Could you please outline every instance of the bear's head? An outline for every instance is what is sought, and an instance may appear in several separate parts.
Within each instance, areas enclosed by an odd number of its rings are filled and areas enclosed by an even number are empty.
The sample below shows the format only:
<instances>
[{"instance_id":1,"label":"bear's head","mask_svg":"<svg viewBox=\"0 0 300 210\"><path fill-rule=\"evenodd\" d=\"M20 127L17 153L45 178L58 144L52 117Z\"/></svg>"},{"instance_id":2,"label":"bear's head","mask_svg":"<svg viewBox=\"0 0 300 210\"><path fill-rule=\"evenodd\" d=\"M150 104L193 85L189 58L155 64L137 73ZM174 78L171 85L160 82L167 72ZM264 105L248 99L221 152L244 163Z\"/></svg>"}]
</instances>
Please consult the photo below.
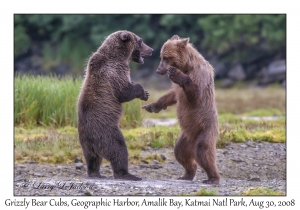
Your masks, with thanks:
<instances>
[{"instance_id":1,"label":"bear's head","mask_svg":"<svg viewBox=\"0 0 300 210\"><path fill-rule=\"evenodd\" d=\"M166 74L169 67L172 66L182 71L184 70L184 67L187 61L187 51L186 47L189 42L189 38L181 38L177 35L174 35L173 37L165 42L161 49L160 55L161 59L160 63L156 71L156 73L163 75ZM185 73L187 72L182 72Z\"/></svg>"},{"instance_id":2,"label":"bear's head","mask_svg":"<svg viewBox=\"0 0 300 210\"><path fill-rule=\"evenodd\" d=\"M125 31L118 31L114 33L107 37L103 44L103 45L108 46L109 46L109 51L115 55L112 56L118 56L119 58L123 57L127 60L131 60L135 62L143 64L144 62L143 56L151 56L153 51L153 49L146 45L140 37L133 33L129 31L123 30Z\"/></svg>"}]
</instances>

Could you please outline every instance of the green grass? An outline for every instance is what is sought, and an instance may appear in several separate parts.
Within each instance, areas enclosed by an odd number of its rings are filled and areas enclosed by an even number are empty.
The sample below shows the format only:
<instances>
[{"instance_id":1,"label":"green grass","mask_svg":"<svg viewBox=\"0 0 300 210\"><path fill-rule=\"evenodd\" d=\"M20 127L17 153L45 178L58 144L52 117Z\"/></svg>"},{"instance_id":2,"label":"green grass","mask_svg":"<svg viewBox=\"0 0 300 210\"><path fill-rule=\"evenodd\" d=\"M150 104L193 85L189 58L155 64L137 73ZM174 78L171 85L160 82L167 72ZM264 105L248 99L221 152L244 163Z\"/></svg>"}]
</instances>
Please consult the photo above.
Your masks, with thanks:
<instances>
[{"instance_id":1,"label":"green grass","mask_svg":"<svg viewBox=\"0 0 300 210\"><path fill-rule=\"evenodd\" d=\"M81 148L78 139L77 129L73 127L66 127L58 129L50 128L45 129L45 128L40 127L32 129L27 129L15 127L15 139L14 143L15 161L17 162L32 161L36 161L40 163L66 163L73 162L75 158L82 155Z\"/></svg>"},{"instance_id":2,"label":"green grass","mask_svg":"<svg viewBox=\"0 0 300 210\"><path fill-rule=\"evenodd\" d=\"M15 127L15 138L14 142L15 160L17 162L22 162L31 160L43 163L70 163L77 157L83 157L80 145L78 139L78 135L77 128L68 126L67 127L55 128L50 128L36 127L31 129L20 127ZM169 127L170 128L161 127L128 129L123 129L122 131L126 140L129 153L129 158L132 163L138 163L142 160L139 154L141 150L146 150L148 145L153 148L159 148L173 146L180 132L179 126ZM145 160L157 160L162 162L162 158L156 154L153 154L146 157Z\"/></svg>"},{"instance_id":3,"label":"green grass","mask_svg":"<svg viewBox=\"0 0 300 210\"><path fill-rule=\"evenodd\" d=\"M145 128L127 129L123 129L122 131L125 138L127 142L128 148L132 150L141 149L139 150L145 149L147 145L151 146L153 148L160 148L164 147L173 146L180 133L180 129L179 126L172 126L168 127L160 126L154 126L156 127Z\"/></svg>"},{"instance_id":4,"label":"green grass","mask_svg":"<svg viewBox=\"0 0 300 210\"><path fill-rule=\"evenodd\" d=\"M143 115L144 113L142 112L141 105L141 101L137 99L136 99L129 102L123 104L123 114L120 126L123 128L134 128L138 127L142 125Z\"/></svg>"},{"instance_id":5,"label":"green grass","mask_svg":"<svg viewBox=\"0 0 300 210\"><path fill-rule=\"evenodd\" d=\"M186 195L191 196L216 196L218 195L215 190L209 190L204 187L202 188L201 189L201 190L195 193L191 194L183 194L184 196L188 196Z\"/></svg>"},{"instance_id":6,"label":"green grass","mask_svg":"<svg viewBox=\"0 0 300 210\"><path fill-rule=\"evenodd\" d=\"M266 121L262 120L261 121L249 120L244 120L238 117L231 114L225 114L223 115L219 115L219 136L217 144L217 148L221 148L227 145L231 142L235 142L237 143L244 142L247 140L262 141L266 141L276 143L282 143L286 141L286 124L285 117L282 117L277 120L270 121Z\"/></svg>"},{"instance_id":7,"label":"green grass","mask_svg":"<svg viewBox=\"0 0 300 210\"><path fill-rule=\"evenodd\" d=\"M65 163L72 162L78 156L82 156L81 148L78 141L77 128L68 126L58 128L48 127L38 127L28 128L17 126L15 129L15 161L19 162L23 162L27 160L34 160L39 162L58 163ZM216 147L221 148L232 142L245 142L246 140L263 141L278 143L286 142L285 119L273 121L258 121L242 120L238 118L230 118L228 114L223 117L219 117L219 138ZM132 163L138 163L142 160L139 155L141 150L147 150L148 147L155 148L173 147L181 132L180 126L176 125L171 127L159 126L147 128L140 127L131 129L127 128L121 129L125 138L129 152L129 158ZM154 159L161 161L160 157L153 155L145 158L150 161Z\"/></svg>"},{"instance_id":8,"label":"green grass","mask_svg":"<svg viewBox=\"0 0 300 210\"><path fill-rule=\"evenodd\" d=\"M77 101L83 80L79 78L74 79L70 78L45 77L37 76L28 76L16 76L14 79L14 121L16 126L27 126L31 127L36 126L54 126L58 127L67 126L77 127ZM135 99L135 100L124 104L123 117L120 126L130 128L140 126L143 118L140 100Z\"/></svg>"},{"instance_id":9,"label":"green grass","mask_svg":"<svg viewBox=\"0 0 300 210\"><path fill-rule=\"evenodd\" d=\"M155 154L151 154L145 157L145 161L146 159L149 163L150 162L154 160L156 160L162 163L164 162L164 160L161 155L154 153Z\"/></svg>"},{"instance_id":10,"label":"green grass","mask_svg":"<svg viewBox=\"0 0 300 210\"><path fill-rule=\"evenodd\" d=\"M45 77L23 76L16 76L14 80L14 121L16 125L23 124L30 126L41 125L50 125L63 126L67 125L76 126L77 124L76 104L81 84L81 80L68 78L60 79L53 77Z\"/></svg>"},{"instance_id":11,"label":"green grass","mask_svg":"<svg viewBox=\"0 0 300 210\"><path fill-rule=\"evenodd\" d=\"M282 196L286 195L284 194L280 191L279 190L275 191L272 190L268 188L258 187L256 188L252 188L240 194L242 196Z\"/></svg>"},{"instance_id":12,"label":"green grass","mask_svg":"<svg viewBox=\"0 0 300 210\"><path fill-rule=\"evenodd\" d=\"M145 157L142 157L140 154L140 150L129 150L129 162L132 164L141 164L143 160L145 164L145 162L147 162L149 162L147 163L154 161L152 160L156 160L160 162L161 163L165 162L164 161L162 157L158 154L154 153L149 155Z\"/></svg>"}]
</instances>

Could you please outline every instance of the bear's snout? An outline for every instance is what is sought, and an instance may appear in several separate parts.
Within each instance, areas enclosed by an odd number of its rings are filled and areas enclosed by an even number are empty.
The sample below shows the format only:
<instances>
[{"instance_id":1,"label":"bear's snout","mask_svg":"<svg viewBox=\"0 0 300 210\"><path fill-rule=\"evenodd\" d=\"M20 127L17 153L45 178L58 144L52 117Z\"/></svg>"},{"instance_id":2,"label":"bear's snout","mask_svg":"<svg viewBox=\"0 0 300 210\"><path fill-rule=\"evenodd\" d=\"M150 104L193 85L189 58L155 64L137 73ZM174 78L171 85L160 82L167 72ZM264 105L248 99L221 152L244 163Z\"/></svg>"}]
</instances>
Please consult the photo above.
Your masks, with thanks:
<instances>
[{"instance_id":1,"label":"bear's snout","mask_svg":"<svg viewBox=\"0 0 300 210\"><path fill-rule=\"evenodd\" d=\"M162 70L158 68L156 71L157 74L164 75L167 73L167 70L163 69Z\"/></svg>"},{"instance_id":2,"label":"bear's snout","mask_svg":"<svg viewBox=\"0 0 300 210\"><path fill-rule=\"evenodd\" d=\"M147 49L143 50L141 50L141 56L151 56L153 51L153 49L147 46Z\"/></svg>"}]
</instances>

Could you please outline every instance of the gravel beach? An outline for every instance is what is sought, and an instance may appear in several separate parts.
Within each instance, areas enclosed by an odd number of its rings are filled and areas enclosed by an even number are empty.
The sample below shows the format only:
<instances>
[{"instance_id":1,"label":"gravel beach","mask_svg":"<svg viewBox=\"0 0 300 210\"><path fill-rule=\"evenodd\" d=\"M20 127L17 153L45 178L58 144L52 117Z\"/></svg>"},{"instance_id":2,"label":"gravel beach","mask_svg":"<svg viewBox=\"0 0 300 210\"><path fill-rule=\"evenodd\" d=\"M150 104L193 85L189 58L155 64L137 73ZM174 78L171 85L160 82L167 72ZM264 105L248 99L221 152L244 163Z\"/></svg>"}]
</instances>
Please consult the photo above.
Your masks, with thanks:
<instances>
[{"instance_id":1,"label":"gravel beach","mask_svg":"<svg viewBox=\"0 0 300 210\"><path fill-rule=\"evenodd\" d=\"M176 196L192 194L200 190L204 187L208 190L215 190L216 194L226 196L237 195L252 188L259 187L266 187L272 190L278 190L286 195L286 145L281 143L274 143L251 141L247 141L244 143L232 143L222 149L217 149L217 163L221 176L221 182L217 185L206 185L201 182L207 178L202 169L198 167L196 176L193 181L189 181L175 180L183 174L184 170L180 164L178 164L174 157L173 148L154 149L150 147L139 155L143 158L150 154L158 154L164 159L163 163L156 160L149 162L144 160L138 165L129 164L129 172L142 178L142 181L131 181L117 180L113 178L111 166L107 163L102 164L100 171L107 178L99 179L91 179L86 177L86 165L78 158L73 163L67 164L39 164L35 162L19 163L14 165L14 196L71 196L75 195L84 196L122 196L135 195L158 196Z\"/></svg>"}]
</instances>

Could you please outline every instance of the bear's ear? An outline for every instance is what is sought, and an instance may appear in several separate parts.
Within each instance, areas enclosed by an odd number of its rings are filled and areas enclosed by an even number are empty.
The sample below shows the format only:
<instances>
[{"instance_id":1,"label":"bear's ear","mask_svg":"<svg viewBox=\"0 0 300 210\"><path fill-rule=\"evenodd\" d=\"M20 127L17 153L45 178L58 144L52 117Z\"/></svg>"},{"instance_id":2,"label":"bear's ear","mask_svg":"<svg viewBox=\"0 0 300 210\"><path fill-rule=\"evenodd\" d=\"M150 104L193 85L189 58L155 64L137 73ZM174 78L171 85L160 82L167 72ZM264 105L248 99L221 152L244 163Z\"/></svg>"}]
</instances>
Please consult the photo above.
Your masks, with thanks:
<instances>
[{"instance_id":1,"label":"bear's ear","mask_svg":"<svg viewBox=\"0 0 300 210\"><path fill-rule=\"evenodd\" d=\"M171 39L169 40L179 40L179 36L177 35L173 35Z\"/></svg>"},{"instance_id":2,"label":"bear's ear","mask_svg":"<svg viewBox=\"0 0 300 210\"><path fill-rule=\"evenodd\" d=\"M123 41L125 41L129 39L129 34L126 32L122 32L120 35L120 39Z\"/></svg>"},{"instance_id":3,"label":"bear's ear","mask_svg":"<svg viewBox=\"0 0 300 210\"><path fill-rule=\"evenodd\" d=\"M186 38L182 39L178 41L178 45L180 48L184 48L189 42L189 38Z\"/></svg>"}]
</instances>

